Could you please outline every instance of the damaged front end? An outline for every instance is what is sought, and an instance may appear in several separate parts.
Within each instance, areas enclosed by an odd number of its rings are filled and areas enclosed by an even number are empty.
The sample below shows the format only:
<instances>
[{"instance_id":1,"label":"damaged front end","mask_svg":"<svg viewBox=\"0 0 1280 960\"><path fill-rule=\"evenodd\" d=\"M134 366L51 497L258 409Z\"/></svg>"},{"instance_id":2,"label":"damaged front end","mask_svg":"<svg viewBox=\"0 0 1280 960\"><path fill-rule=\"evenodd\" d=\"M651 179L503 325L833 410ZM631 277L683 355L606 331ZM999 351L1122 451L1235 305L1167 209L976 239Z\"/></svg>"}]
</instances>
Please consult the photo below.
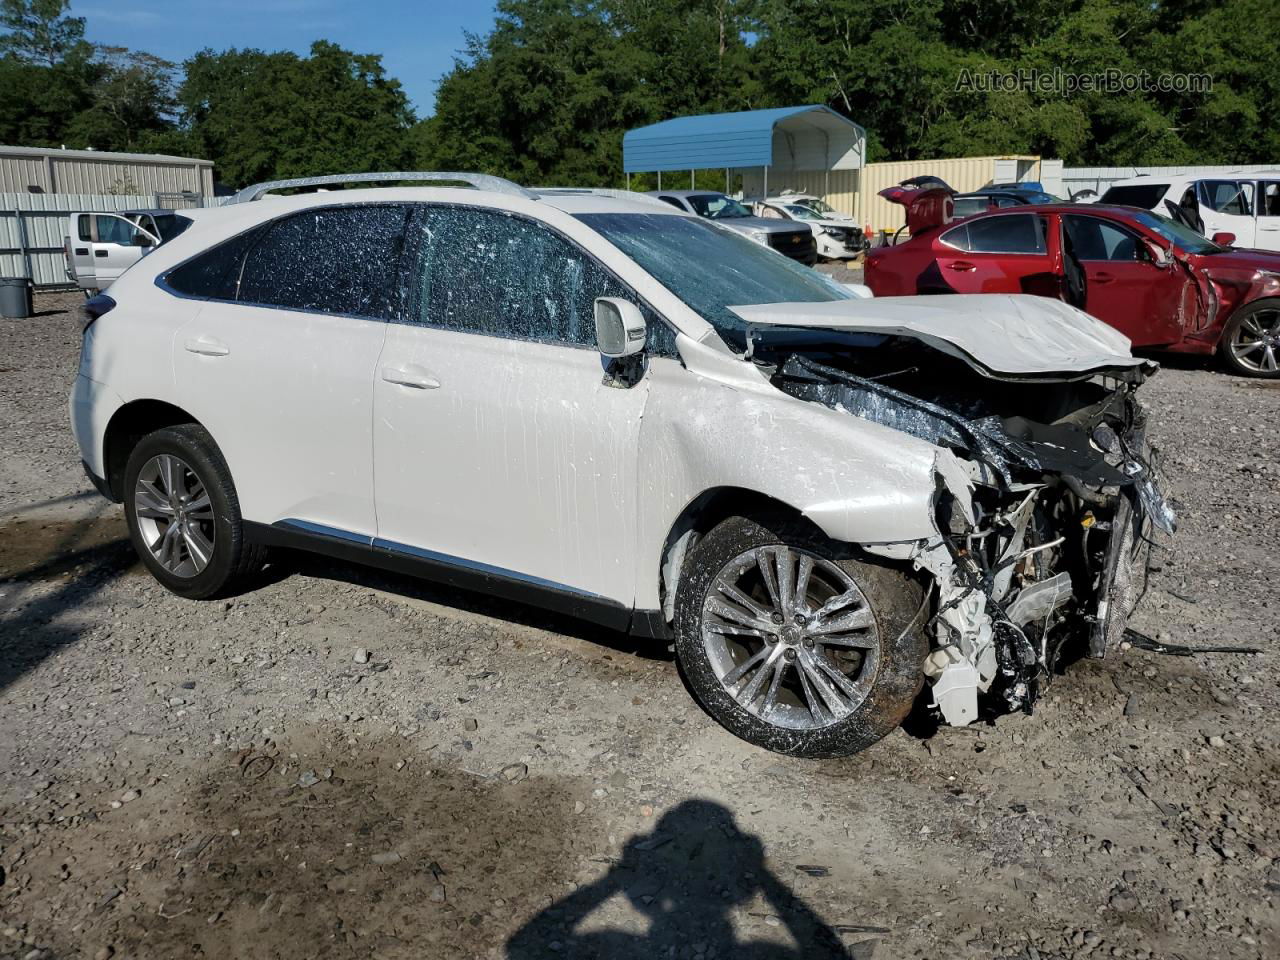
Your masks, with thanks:
<instances>
[{"instance_id":1,"label":"damaged front end","mask_svg":"<svg viewBox=\"0 0 1280 960\"><path fill-rule=\"evenodd\" d=\"M784 393L887 426L936 445L936 537L921 541L862 545L869 551L910 563L931 577L935 586L927 627L933 648L924 665L937 709L948 723L961 726L979 718L979 693L988 707L1029 712L1066 651L1081 650L1099 658L1116 644L1143 589L1153 532L1173 533L1175 519L1160 490L1154 452L1145 436L1145 413L1135 391L1156 366L1132 362L1086 373L1004 376L952 351L937 350L910 336L791 329L781 326L751 330L748 354Z\"/></svg>"}]
</instances>

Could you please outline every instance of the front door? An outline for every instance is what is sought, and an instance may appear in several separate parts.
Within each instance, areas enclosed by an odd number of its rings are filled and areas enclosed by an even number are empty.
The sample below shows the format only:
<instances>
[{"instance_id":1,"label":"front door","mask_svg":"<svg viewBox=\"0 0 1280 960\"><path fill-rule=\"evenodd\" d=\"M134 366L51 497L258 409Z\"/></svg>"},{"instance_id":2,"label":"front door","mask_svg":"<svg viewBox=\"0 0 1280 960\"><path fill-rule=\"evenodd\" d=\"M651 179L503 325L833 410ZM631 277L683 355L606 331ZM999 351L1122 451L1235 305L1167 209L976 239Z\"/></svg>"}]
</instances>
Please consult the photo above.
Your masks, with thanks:
<instances>
[{"instance_id":1,"label":"front door","mask_svg":"<svg viewBox=\"0 0 1280 960\"><path fill-rule=\"evenodd\" d=\"M90 245L95 283L98 288L105 288L157 244L158 239L123 216L113 214L100 213L91 215L93 239Z\"/></svg>"},{"instance_id":2,"label":"front door","mask_svg":"<svg viewBox=\"0 0 1280 960\"><path fill-rule=\"evenodd\" d=\"M390 325L375 384L374 461L379 547L427 560L630 608L634 599L639 427L649 386L647 377L628 387L609 378L595 344L593 302L597 296L635 296L583 250L536 221L485 208L441 205L425 208L415 232L422 238L409 322Z\"/></svg>"},{"instance_id":3,"label":"front door","mask_svg":"<svg viewBox=\"0 0 1280 960\"><path fill-rule=\"evenodd\" d=\"M1140 236L1121 225L1101 217L1071 214L1062 216L1063 228L1074 256L1085 272L1085 311L1121 331L1138 347L1164 345L1176 342L1183 337L1182 311L1185 297L1194 304L1194 292L1185 273L1178 265L1158 266Z\"/></svg>"},{"instance_id":4,"label":"front door","mask_svg":"<svg viewBox=\"0 0 1280 960\"><path fill-rule=\"evenodd\" d=\"M409 207L393 205L353 205L312 208L281 218L248 237L231 239L168 275L170 285L189 295L202 296L201 284L210 285L213 296L174 336L174 373L179 402L209 430L229 464L245 519L264 523L281 523L318 533L370 542L375 534L372 469L373 376L389 320L399 314L402 271L401 257Z\"/></svg>"},{"instance_id":5,"label":"front door","mask_svg":"<svg viewBox=\"0 0 1280 960\"><path fill-rule=\"evenodd\" d=\"M1205 236L1210 239L1217 233L1225 232L1235 235L1234 246L1248 248L1255 246L1254 191L1254 182L1246 180L1204 180L1199 182L1199 192Z\"/></svg>"},{"instance_id":6,"label":"front door","mask_svg":"<svg viewBox=\"0 0 1280 960\"><path fill-rule=\"evenodd\" d=\"M1280 180L1258 181L1257 213L1255 246L1259 249L1274 251L1280 251Z\"/></svg>"}]
</instances>

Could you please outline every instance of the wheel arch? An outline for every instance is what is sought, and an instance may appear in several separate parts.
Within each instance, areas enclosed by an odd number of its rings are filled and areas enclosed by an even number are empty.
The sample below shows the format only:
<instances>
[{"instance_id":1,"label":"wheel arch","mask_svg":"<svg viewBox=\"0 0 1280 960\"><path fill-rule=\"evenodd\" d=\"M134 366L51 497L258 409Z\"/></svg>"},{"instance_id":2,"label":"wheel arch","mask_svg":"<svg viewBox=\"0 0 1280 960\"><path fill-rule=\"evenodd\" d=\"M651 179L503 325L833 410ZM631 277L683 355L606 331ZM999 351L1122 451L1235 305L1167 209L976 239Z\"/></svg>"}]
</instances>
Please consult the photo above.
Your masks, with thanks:
<instances>
[{"instance_id":1,"label":"wheel arch","mask_svg":"<svg viewBox=\"0 0 1280 960\"><path fill-rule=\"evenodd\" d=\"M784 516L801 522L812 523L799 508L761 492L737 486L718 486L703 491L686 504L669 529L661 551L658 572L659 594L663 619L668 625L674 620L674 604L685 557L698 540L722 521L732 516L740 516L756 519L766 516Z\"/></svg>"},{"instance_id":2,"label":"wheel arch","mask_svg":"<svg viewBox=\"0 0 1280 960\"><path fill-rule=\"evenodd\" d=\"M123 499L124 473L130 454L141 439L156 430L181 424L201 424L195 417L176 405L152 399L130 401L118 409L112 416L105 430L103 445L103 464L107 488L116 503Z\"/></svg>"}]
</instances>

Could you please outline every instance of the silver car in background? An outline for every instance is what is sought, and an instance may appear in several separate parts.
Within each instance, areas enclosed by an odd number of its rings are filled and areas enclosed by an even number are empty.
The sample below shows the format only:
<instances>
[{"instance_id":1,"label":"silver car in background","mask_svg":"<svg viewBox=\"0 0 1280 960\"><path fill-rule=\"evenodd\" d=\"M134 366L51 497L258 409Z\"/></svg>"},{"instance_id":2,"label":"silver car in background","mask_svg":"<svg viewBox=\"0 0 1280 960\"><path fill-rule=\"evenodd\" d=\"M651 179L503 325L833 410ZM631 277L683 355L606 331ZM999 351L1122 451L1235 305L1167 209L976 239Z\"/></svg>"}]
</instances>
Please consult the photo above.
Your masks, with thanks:
<instances>
[{"instance_id":1,"label":"silver car in background","mask_svg":"<svg viewBox=\"0 0 1280 960\"><path fill-rule=\"evenodd\" d=\"M817 249L812 233L806 225L755 216L749 208L724 194L709 191L687 190L650 191L648 194L684 212L696 214L742 234L752 240L775 250L799 262L812 266L817 260Z\"/></svg>"}]
</instances>

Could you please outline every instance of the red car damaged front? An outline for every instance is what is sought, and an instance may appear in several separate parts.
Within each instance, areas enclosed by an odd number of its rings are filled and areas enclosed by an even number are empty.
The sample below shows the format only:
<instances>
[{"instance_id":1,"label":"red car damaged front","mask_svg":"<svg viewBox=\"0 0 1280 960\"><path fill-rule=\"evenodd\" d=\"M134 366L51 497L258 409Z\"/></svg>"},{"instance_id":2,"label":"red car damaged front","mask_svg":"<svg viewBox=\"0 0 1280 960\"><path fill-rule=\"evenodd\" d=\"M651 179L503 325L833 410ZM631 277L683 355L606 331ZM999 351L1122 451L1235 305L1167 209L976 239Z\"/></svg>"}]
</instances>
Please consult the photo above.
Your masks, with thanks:
<instances>
[{"instance_id":1,"label":"red car damaged front","mask_svg":"<svg viewBox=\"0 0 1280 960\"><path fill-rule=\"evenodd\" d=\"M963 293L1026 293L1059 299L1081 308L1124 333L1136 348L1207 354L1219 351L1233 371L1249 376L1280 377L1280 253L1236 250L1211 242L1184 225L1148 211L1131 208L1060 204L998 210L954 221L948 190L890 188L881 194L906 208L910 239L896 246L873 249L867 256L865 280L876 296Z\"/></svg>"}]
</instances>

